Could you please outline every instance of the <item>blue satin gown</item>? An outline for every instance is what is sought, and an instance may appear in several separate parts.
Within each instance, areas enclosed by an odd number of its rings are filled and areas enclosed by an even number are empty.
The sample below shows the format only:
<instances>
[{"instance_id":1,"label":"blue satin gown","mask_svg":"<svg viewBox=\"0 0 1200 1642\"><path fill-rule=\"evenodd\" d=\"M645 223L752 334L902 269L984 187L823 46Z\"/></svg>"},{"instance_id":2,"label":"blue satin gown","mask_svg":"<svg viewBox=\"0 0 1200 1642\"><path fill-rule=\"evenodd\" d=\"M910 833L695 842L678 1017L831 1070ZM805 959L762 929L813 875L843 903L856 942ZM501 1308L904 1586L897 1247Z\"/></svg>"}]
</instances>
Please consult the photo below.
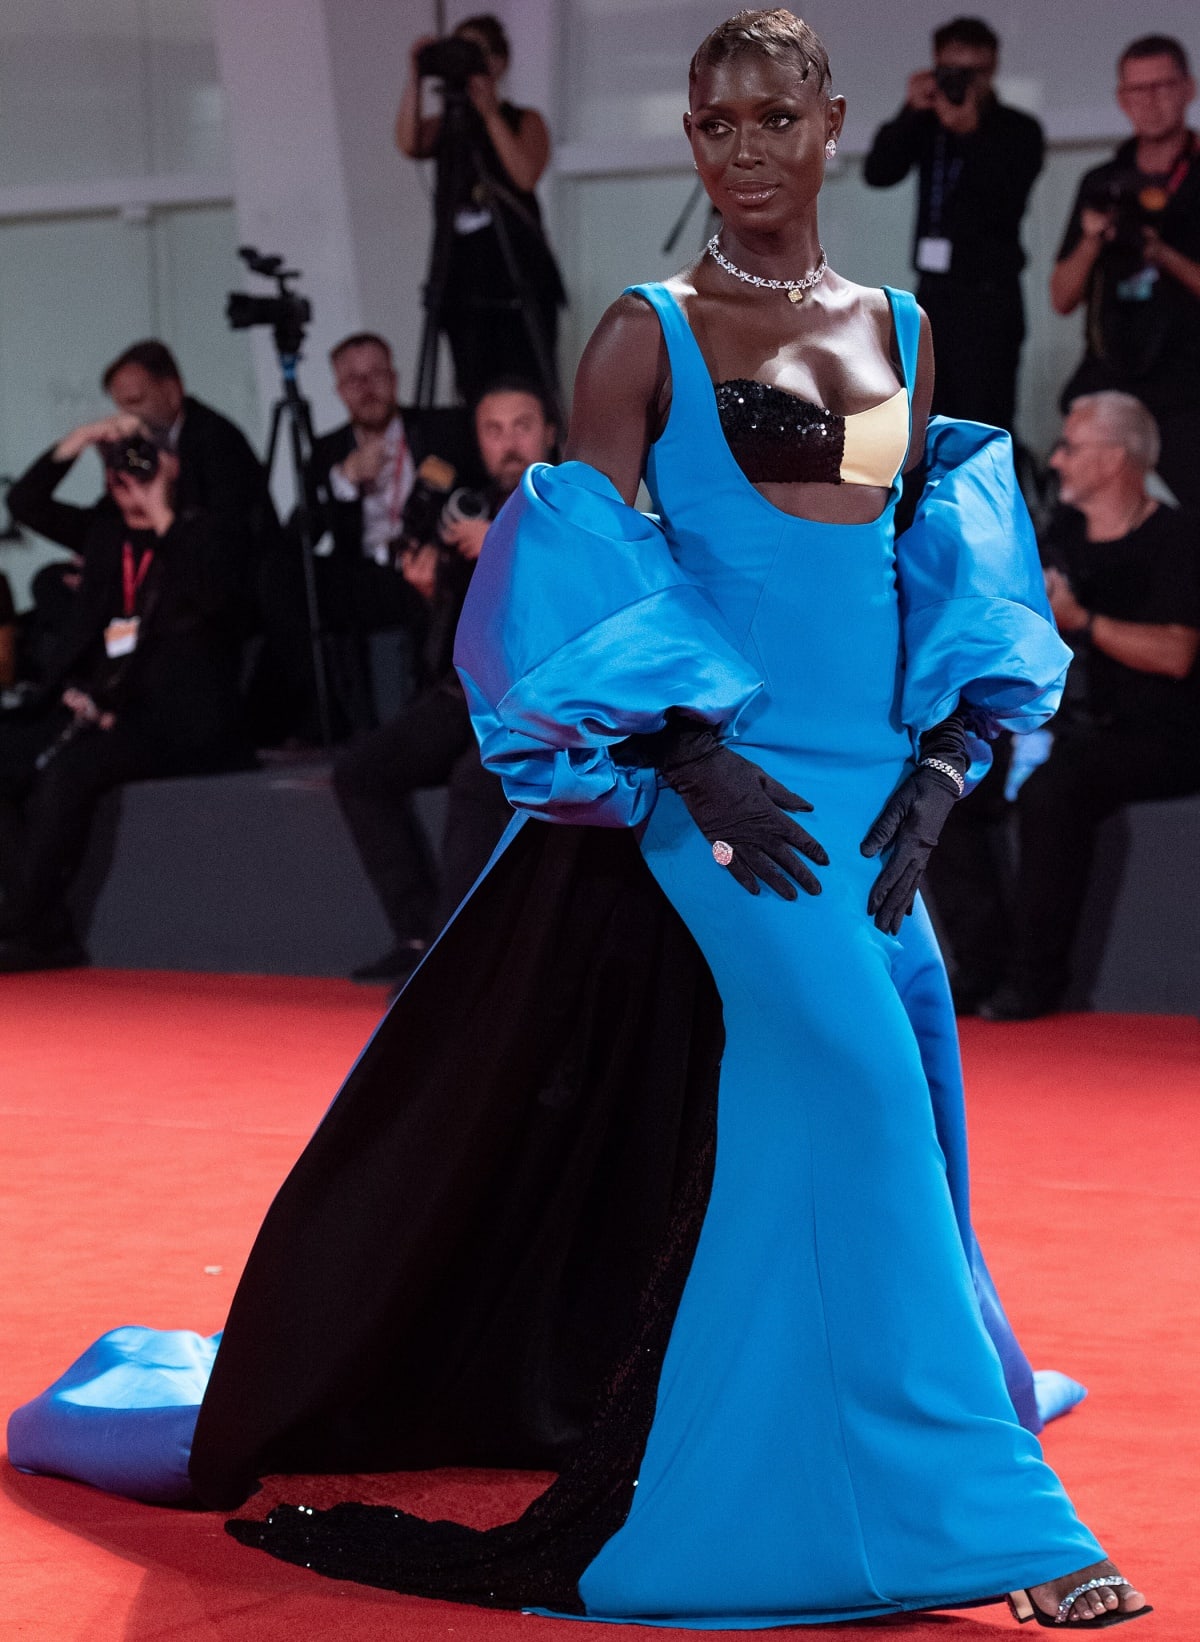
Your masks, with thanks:
<instances>
[{"instance_id":1,"label":"blue satin gown","mask_svg":"<svg viewBox=\"0 0 1200 1642\"><path fill-rule=\"evenodd\" d=\"M273 1513L265 1524L235 1523L239 1537L335 1577L607 1620L719 1629L813 1623L970 1602L1067 1574L1102 1557L1018 1415L1036 1425L1029 1373L989 1283L970 1228L962 1088L955 1025L943 966L920 903L898 939L880 933L865 910L878 862L863 859L859 841L912 762L915 738L965 699L998 724L1031 729L1055 709L1067 657L1049 619L1030 525L1014 485L1009 439L995 430L934 420L927 435L928 479L913 527L894 541L895 486L881 517L865 525L814 524L777 511L741 473L723 437L709 374L682 311L664 286L640 286L667 338L673 406L647 471L658 520L626 507L606 477L580 463L533 468L490 532L460 625L457 658L485 758L521 814L496 854L496 873L521 828L538 822L627 829L706 960L718 992L726 1039L717 1088L715 1164L679 1306L667 1322L630 1467L592 1492L604 1505L602 1532L567 1520L583 1490L571 1474L515 1526L480 1534L369 1508ZM624 738L660 728L671 708L694 714L815 807L805 823L830 853L819 898L750 897L722 870L674 792L620 757ZM239 1323L237 1303L215 1373L252 1320L285 1252L298 1249L342 1108L403 1101L403 1088L380 1087L384 1025L272 1211L276 1238L250 1259L253 1288ZM55 1410L53 1391L13 1419L17 1462L121 1486ZM919 316L910 296L889 292L906 387L915 379ZM160 1444L147 1447L142 1498L187 1492L177 1461L166 1479ZM412 988L437 975L437 947Z\"/></svg>"},{"instance_id":2,"label":"blue satin gown","mask_svg":"<svg viewBox=\"0 0 1200 1642\"><path fill-rule=\"evenodd\" d=\"M1015 1415L972 1271L961 1073L945 969L920 902L898 939L879 932L865 908L879 864L860 855L860 840L912 763L914 736L952 711L961 693L1002 722L1026 728L1051 709L1065 669L1062 648L1048 621L1028 522L1013 491L1006 436L935 420L929 433L930 491L899 566L891 523L898 486L877 521L859 525L813 523L779 512L745 479L723 437L707 367L681 310L665 286L637 286L663 325L672 376L671 417L651 453L647 481L668 547L657 576L646 567L654 549L631 521L630 585L597 590L613 613L532 664L529 635L500 635L517 593L512 568L537 533L537 519L510 519L463 626L459 650L487 753L525 807L549 818L640 825L643 856L703 951L720 991L727 1038L720 1083L715 1181L662 1371L655 1416L628 1519L588 1567L578 1586L589 1616L719 1628L833 1620L967 1601L1063 1575L1104 1555ZM751 897L721 870L677 795L609 758L615 737L655 727L649 704L673 703L723 723L736 748L814 805L804 822L830 853L819 898ZM599 536L607 481L562 468L531 480L530 512L566 510ZM889 292L907 386L914 383L919 317L911 296ZM538 582L532 562L516 581L530 598ZM566 485L591 492L564 504Z\"/></svg>"}]
</instances>

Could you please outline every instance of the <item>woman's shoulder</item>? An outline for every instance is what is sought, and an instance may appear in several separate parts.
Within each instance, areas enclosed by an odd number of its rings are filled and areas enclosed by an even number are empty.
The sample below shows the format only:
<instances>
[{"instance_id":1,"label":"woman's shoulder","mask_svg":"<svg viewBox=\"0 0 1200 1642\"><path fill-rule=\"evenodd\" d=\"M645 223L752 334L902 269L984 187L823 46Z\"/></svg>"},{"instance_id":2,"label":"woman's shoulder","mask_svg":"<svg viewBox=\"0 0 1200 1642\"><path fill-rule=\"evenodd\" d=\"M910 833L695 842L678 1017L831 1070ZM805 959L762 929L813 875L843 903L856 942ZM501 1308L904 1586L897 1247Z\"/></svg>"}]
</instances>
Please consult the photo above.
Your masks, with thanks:
<instances>
[{"instance_id":1,"label":"woman's shoulder","mask_svg":"<svg viewBox=\"0 0 1200 1642\"><path fill-rule=\"evenodd\" d=\"M911 304L914 310L924 319L924 313L913 295L900 287L877 285L863 285L839 275L839 287L843 295L847 310L867 315L876 321L883 330L889 330L896 302L905 305Z\"/></svg>"},{"instance_id":2,"label":"woman's shoulder","mask_svg":"<svg viewBox=\"0 0 1200 1642\"><path fill-rule=\"evenodd\" d=\"M661 322L651 303L636 291L627 290L614 300L601 316L587 344L577 372L576 395L582 383L603 380L610 384L623 383L623 393L650 400L656 397L666 372L666 348Z\"/></svg>"}]
</instances>

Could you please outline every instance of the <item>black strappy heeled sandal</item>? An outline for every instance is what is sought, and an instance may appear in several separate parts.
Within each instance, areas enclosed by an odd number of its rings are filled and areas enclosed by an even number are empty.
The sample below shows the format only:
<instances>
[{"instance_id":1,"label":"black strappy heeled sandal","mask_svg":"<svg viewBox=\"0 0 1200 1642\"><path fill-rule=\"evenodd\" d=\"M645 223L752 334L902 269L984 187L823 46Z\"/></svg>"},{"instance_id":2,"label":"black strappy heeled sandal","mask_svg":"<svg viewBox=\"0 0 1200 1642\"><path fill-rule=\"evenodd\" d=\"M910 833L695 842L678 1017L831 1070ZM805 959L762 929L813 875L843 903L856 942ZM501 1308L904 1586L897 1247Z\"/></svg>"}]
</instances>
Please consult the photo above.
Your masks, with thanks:
<instances>
[{"instance_id":1,"label":"black strappy heeled sandal","mask_svg":"<svg viewBox=\"0 0 1200 1642\"><path fill-rule=\"evenodd\" d=\"M1130 1587L1130 1582L1121 1575L1105 1575L1083 1582L1060 1601L1056 1615L1046 1614L1033 1599L1028 1590L1021 1590L1008 1594L1007 1600L1011 1613L1018 1623L1026 1623L1032 1620L1045 1627L1065 1626L1069 1624L1073 1630L1091 1630L1103 1628L1137 1618L1153 1612L1152 1606L1148 1604L1131 1611L1121 1609L1109 1610L1100 1615L1071 1622L1068 1617L1074 1602L1088 1591L1103 1587Z\"/></svg>"}]
</instances>

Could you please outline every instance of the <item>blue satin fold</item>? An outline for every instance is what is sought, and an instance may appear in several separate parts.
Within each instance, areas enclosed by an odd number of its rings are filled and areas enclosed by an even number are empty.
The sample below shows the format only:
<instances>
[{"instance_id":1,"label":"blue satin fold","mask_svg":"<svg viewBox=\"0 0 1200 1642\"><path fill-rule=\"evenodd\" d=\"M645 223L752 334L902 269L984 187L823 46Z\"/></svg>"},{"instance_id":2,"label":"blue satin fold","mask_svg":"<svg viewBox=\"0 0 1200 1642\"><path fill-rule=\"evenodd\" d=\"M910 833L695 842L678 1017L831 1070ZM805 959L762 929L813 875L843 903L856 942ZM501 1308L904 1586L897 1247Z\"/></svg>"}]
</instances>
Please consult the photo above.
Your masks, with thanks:
<instances>
[{"instance_id":1,"label":"blue satin fold","mask_svg":"<svg viewBox=\"0 0 1200 1642\"><path fill-rule=\"evenodd\" d=\"M980 714L990 736L1005 728L1021 734L1042 725L1058 708L1071 653L1056 632L1046 594L1032 523L1016 481L1009 434L987 426L935 417L929 422L926 445L927 480L911 527L896 540L905 664L902 719L917 735L946 718L963 698ZM971 737L971 786L985 773L991 758L986 741Z\"/></svg>"},{"instance_id":2,"label":"blue satin fold","mask_svg":"<svg viewBox=\"0 0 1200 1642\"><path fill-rule=\"evenodd\" d=\"M609 750L616 741L661 728L670 709L679 708L730 733L763 684L760 676L737 650L708 594L681 571L657 522L624 503L609 479L587 464L572 461L556 468L534 465L490 529L460 621L455 652L486 766L500 776L513 807L557 822L635 826L651 812L656 794L655 772L616 764Z\"/></svg>"},{"instance_id":3,"label":"blue satin fold","mask_svg":"<svg viewBox=\"0 0 1200 1642\"><path fill-rule=\"evenodd\" d=\"M120 1495L158 1504L184 1503L192 1498L188 1465L195 1424L220 1339L184 1330L161 1331L130 1325L105 1333L44 1392L12 1413L8 1426L8 1458L15 1467L28 1472L64 1476Z\"/></svg>"}]
</instances>

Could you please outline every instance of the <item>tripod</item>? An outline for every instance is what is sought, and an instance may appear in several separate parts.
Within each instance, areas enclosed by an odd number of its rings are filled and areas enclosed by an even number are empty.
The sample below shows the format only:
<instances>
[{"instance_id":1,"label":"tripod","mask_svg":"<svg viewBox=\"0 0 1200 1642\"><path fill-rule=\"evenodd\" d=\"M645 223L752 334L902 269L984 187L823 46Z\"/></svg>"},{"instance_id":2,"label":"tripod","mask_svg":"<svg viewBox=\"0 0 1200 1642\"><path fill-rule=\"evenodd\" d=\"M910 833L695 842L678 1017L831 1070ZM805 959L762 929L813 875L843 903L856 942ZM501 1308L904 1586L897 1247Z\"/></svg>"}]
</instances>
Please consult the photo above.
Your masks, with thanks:
<instances>
[{"instance_id":1,"label":"tripod","mask_svg":"<svg viewBox=\"0 0 1200 1642\"><path fill-rule=\"evenodd\" d=\"M311 407L300 391L297 372L303 337L290 330L284 335L277 327L275 336L282 381L282 395L273 402L265 465L269 481L283 428L286 423L296 501L295 522L300 542L319 731L323 747L330 748L333 740L325 646L316 581L315 558L306 482L313 442Z\"/></svg>"},{"instance_id":2,"label":"tripod","mask_svg":"<svg viewBox=\"0 0 1200 1642\"><path fill-rule=\"evenodd\" d=\"M438 140L433 239L423 294L424 319L416 375L415 401L418 408L431 407L435 398L439 343L446 311L447 289L455 238L455 213L468 191L489 211L503 260L530 345L543 395L562 418L555 368L539 321L530 285L516 258L494 179L488 174L479 145L479 118L463 86L446 83L443 88L444 101L441 132Z\"/></svg>"}]
</instances>

